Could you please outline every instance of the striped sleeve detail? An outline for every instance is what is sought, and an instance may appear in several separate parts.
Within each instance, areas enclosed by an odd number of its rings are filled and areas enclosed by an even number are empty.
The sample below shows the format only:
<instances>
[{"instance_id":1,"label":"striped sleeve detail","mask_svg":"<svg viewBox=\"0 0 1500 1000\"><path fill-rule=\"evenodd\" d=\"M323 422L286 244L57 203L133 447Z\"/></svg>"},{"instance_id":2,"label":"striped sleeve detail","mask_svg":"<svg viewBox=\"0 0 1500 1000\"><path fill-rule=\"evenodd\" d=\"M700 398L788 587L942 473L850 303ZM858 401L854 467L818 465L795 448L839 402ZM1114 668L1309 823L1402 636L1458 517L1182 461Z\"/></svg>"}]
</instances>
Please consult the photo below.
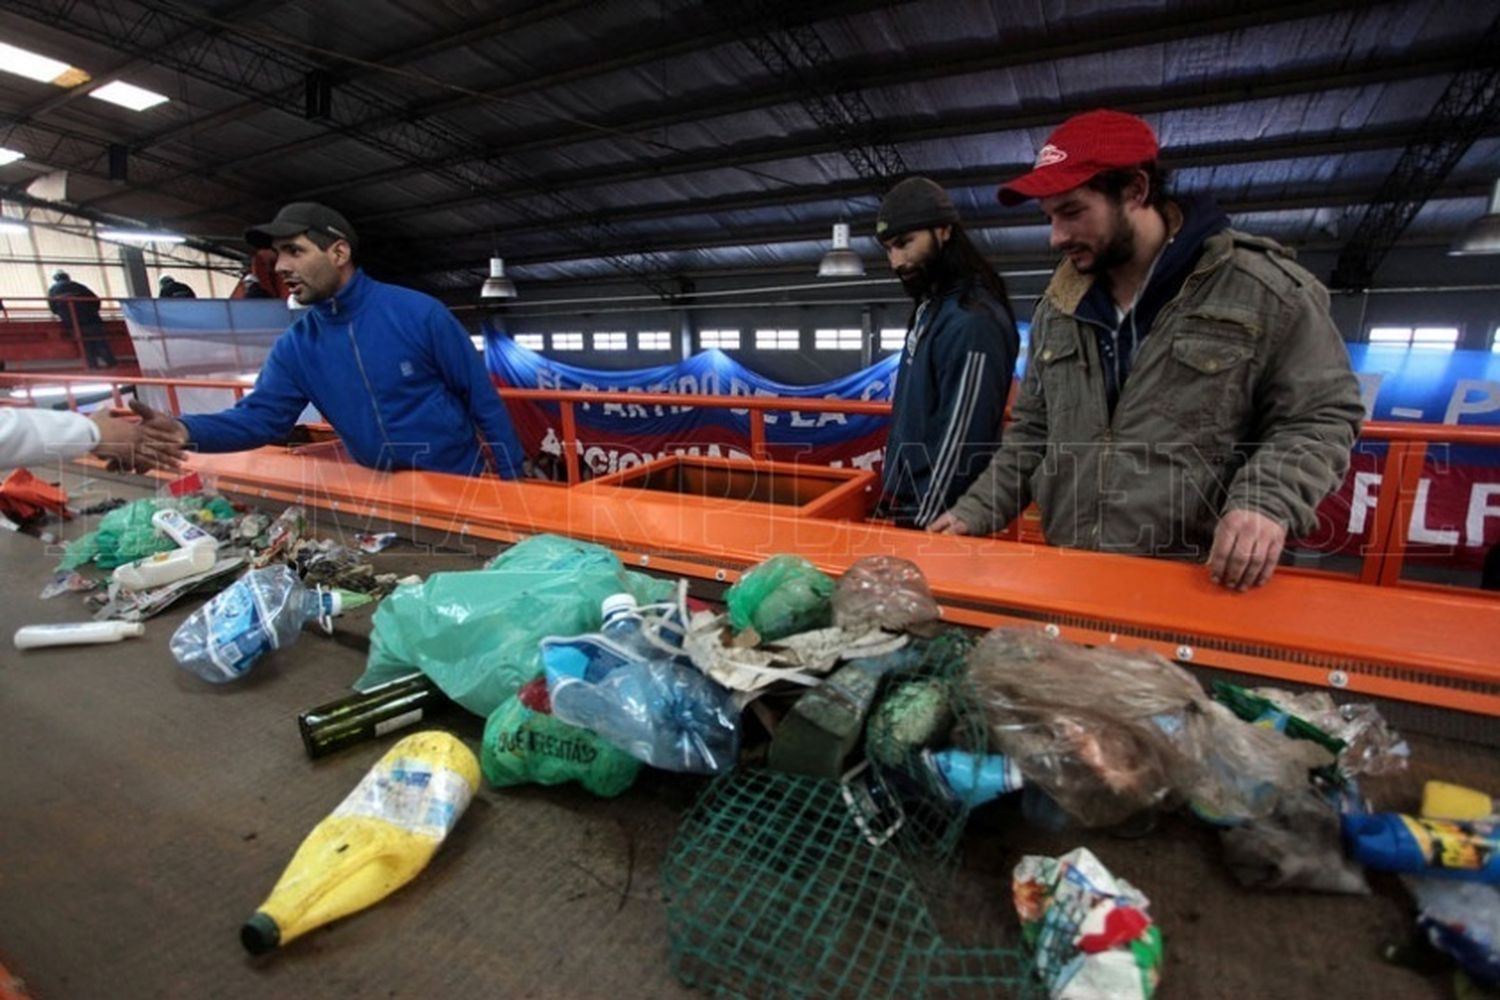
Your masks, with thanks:
<instances>
[{"instance_id":1,"label":"striped sleeve detail","mask_svg":"<svg viewBox=\"0 0 1500 1000\"><path fill-rule=\"evenodd\" d=\"M944 503L961 455L984 384L983 376L987 358L983 352L969 351L967 355L948 424L929 478L928 490L918 506L915 522L918 527L924 527L944 511Z\"/></svg>"}]
</instances>

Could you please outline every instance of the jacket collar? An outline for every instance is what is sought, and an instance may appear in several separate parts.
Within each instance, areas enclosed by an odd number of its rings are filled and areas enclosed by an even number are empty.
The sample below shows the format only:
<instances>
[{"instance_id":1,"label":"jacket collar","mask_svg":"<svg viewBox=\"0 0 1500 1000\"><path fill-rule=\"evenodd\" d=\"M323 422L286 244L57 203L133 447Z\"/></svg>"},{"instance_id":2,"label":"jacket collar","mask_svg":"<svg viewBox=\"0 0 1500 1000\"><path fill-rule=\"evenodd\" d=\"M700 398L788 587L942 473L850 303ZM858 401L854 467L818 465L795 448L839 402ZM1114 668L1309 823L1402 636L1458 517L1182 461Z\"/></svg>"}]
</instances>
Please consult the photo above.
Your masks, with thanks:
<instances>
[{"instance_id":1,"label":"jacket collar","mask_svg":"<svg viewBox=\"0 0 1500 1000\"><path fill-rule=\"evenodd\" d=\"M330 298L314 304L311 309L323 319L342 319L352 315L359 309L370 294L373 281L366 276L362 269L357 269L348 283Z\"/></svg>"},{"instance_id":2,"label":"jacket collar","mask_svg":"<svg viewBox=\"0 0 1500 1000\"><path fill-rule=\"evenodd\" d=\"M1198 195L1168 204L1169 229L1174 234L1172 243L1165 248L1152 275L1151 284L1167 281L1179 282L1183 271L1190 262L1196 259L1195 271L1210 270L1228 258L1235 241L1227 227L1227 218L1211 199ZM1096 276L1081 274L1070 260L1065 259L1056 270L1043 297L1063 313L1076 317L1096 283ZM1146 298L1144 289L1140 299Z\"/></svg>"}]
</instances>

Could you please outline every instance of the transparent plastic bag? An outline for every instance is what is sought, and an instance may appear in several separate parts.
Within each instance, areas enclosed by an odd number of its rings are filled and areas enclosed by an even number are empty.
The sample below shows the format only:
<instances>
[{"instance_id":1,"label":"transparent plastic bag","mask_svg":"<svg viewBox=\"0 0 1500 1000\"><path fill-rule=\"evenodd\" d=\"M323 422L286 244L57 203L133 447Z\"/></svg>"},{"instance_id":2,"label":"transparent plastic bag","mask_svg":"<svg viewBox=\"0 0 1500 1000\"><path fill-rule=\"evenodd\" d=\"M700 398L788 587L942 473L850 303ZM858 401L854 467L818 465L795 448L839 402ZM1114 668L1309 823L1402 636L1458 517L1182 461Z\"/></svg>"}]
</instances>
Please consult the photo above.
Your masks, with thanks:
<instances>
[{"instance_id":1,"label":"transparent plastic bag","mask_svg":"<svg viewBox=\"0 0 1500 1000\"><path fill-rule=\"evenodd\" d=\"M829 626L832 619L831 598L834 588L833 580L804 559L791 555L778 555L754 567L726 592L725 599L731 624L740 633L752 627L761 640L773 640L797 633Z\"/></svg>"},{"instance_id":2,"label":"transparent plastic bag","mask_svg":"<svg viewBox=\"0 0 1500 1000\"><path fill-rule=\"evenodd\" d=\"M1451 956L1476 980L1489 986L1500 985L1500 886L1425 877L1406 877L1402 879L1415 898L1419 908L1418 927L1437 949Z\"/></svg>"},{"instance_id":3,"label":"transparent plastic bag","mask_svg":"<svg viewBox=\"0 0 1500 1000\"><path fill-rule=\"evenodd\" d=\"M892 631L924 630L939 619L940 610L919 567L910 561L891 556L877 555L862 558L849 567L836 584L832 599L834 623L842 627L873 625Z\"/></svg>"},{"instance_id":4,"label":"transparent plastic bag","mask_svg":"<svg viewBox=\"0 0 1500 1000\"><path fill-rule=\"evenodd\" d=\"M1070 815L1086 826L1113 826L1142 811L1192 801L1205 818L1232 823L1270 815L1281 797L1306 787L1309 770L1332 759L1318 747L1249 725L1213 701L1189 673L1152 652L1077 645L1034 630L996 629L983 638L970 655L970 673L985 709L996 749L1015 761L1025 775Z\"/></svg>"},{"instance_id":5,"label":"transparent plastic bag","mask_svg":"<svg viewBox=\"0 0 1500 1000\"><path fill-rule=\"evenodd\" d=\"M1344 741L1346 745L1338 760L1339 770L1344 774L1354 776L1382 776L1405 772L1411 754L1407 743L1388 725L1375 706L1370 703L1337 704L1327 692L1317 691L1294 693L1274 688L1259 688L1250 692L1269 701L1287 713L1303 720L1333 737Z\"/></svg>"}]
</instances>

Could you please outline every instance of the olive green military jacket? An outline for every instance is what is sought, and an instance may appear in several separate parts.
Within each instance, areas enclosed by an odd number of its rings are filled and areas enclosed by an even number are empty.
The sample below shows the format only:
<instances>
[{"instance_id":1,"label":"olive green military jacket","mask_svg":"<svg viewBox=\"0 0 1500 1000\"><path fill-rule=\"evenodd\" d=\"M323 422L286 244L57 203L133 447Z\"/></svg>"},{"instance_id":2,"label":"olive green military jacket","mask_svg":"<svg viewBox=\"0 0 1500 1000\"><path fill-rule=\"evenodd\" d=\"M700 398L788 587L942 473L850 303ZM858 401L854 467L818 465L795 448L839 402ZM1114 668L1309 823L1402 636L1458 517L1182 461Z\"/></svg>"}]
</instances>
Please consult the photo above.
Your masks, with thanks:
<instances>
[{"instance_id":1,"label":"olive green military jacket","mask_svg":"<svg viewBox=\"0 0 1500 1000\"><path fill-rule=\"evenodd\" d=\"M1206 239L1199 261L1176 297L1163 307L1140 346L1113 413L1108 413L1095 330L1074 314L1092 280L1065 261L1054 275L1033 316L1027 367L1003 444L986 470L951 509L973 535L1003 529L1032 499L1037 503L1048 543L1081 548L1182 557L1207 557L1218 518L1232 508L1258 511L1285 525L1293 537L1312 531L1318 503L1341 483L1365 411L1345 346L1330 317L1326 289L1274 241L1226 230Z\"/></svg>"}]
</instances>

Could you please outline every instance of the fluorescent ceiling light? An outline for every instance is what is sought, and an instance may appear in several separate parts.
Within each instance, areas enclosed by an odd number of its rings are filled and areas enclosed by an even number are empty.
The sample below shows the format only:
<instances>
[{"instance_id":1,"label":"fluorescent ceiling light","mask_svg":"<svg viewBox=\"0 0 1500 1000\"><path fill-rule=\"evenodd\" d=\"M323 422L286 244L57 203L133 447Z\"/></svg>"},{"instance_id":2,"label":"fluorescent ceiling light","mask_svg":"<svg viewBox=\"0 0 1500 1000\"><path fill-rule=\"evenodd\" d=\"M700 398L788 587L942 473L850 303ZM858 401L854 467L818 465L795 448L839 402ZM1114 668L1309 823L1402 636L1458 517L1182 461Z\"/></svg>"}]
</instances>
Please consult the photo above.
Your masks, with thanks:
<instances>
[{"instance_id":1,"label":"fluorescent ceiling light","mask_svg":"<svg viewBox=\"0 0 1500 1000\"><path fill-rule=\"evenodd\" d=\"M158 243L178 244L184 242L186 237L173 233L129 230L101 229L97 234L100 239L129 243L137 243L141 244Z\"/></svg>"},{"instance_id":2,"label":"fluorescent ceiling light","mask_svg":"<svg viewBox=\"0 0 1500 1000\"><path fill-rule=\"evenodd\" d=\"M4 147L0 147L0 166L9 164L25 158L25 154L20 151Z\"/></svg>"},{"instance_id":3,"label":"fluorescent ceiling light","mask_svg":"<svg viewBox=\"0 0 1500 1000\"><path fill-rule=\"evenodd\" d=\"M53 84L63 87L72 87L91 79L87 72L62 62L0 41L0 69L40 82Z\"/></svg>"},{"instance_id":4,"label":"fluorescent ceiling light","mask_svg":"<svg viewBox=\"0 0 1500 1000\"><path fill-rule=\"evenodd\" d=\"M90 92L88 96L102 100L136 111L142 111L169 101L166 96L122 81L114 81Z\"/></svg>"},{"instance_id":5,"label":"fluorescent ceiling light","mask_svg":"<svg viewBox=\"0 0 1500 1000\"><path fill-rule=\"evenodd\" d=\"M19 235L27 233L30 229L24 224L19 222L8 220L0 220L0 235Z\"/></svg>"}]
</instances>

